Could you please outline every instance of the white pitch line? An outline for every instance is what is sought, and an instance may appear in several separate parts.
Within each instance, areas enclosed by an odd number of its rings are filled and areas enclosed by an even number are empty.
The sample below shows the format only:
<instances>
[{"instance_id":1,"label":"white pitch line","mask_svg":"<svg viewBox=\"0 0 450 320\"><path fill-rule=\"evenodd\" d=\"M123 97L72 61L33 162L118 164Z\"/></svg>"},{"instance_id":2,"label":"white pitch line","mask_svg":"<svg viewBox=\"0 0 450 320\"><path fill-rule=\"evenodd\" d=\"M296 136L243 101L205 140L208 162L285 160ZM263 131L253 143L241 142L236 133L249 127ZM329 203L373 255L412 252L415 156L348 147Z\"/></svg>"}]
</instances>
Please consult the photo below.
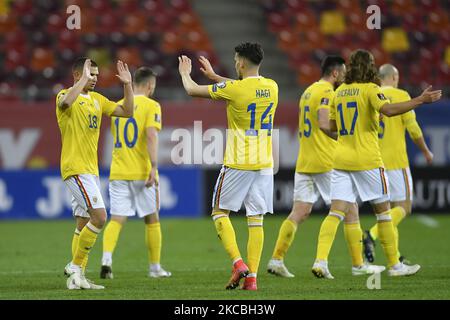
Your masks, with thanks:
<instances>
[{"instance_id":1,"label":"white pitch line","mask_svg":"<svg viewBox=\"0 0 450 320\"><path fill-rule=\"evenodd\" d=\"M416 214L416 219L421 223L426 226L432 228L437 228L440 226L439 222L435 219L427 215L422 214L418 214L417 216Z\"/></svg>"}]
</instances>

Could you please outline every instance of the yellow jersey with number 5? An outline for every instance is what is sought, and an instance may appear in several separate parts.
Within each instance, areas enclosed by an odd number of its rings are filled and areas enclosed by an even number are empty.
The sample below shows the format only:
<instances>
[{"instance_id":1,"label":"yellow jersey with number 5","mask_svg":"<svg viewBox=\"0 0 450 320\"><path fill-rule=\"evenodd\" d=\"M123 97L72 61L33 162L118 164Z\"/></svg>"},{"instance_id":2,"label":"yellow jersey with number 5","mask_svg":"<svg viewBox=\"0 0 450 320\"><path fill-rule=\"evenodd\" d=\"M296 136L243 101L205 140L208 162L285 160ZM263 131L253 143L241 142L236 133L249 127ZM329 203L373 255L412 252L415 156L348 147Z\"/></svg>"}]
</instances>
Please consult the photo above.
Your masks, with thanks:
<instances>
[{"instance_id":1,"label":"yellow jersey with number 5","mask_svg":"<svg viewBox=\"0 0 450 320\"><path fill-rule=\"evenodd\" d=\"M63 180L71 176L81 174L88 174L99 175L98 164L98 143L102 114L111 115L116 108L117 104L98 93L91 91L86 94L80 94L76 99L71 106L63 110L58 106L60 101L69 89L63 89L57 94L56 101L56 113L58 125L60 129L62 142L61 159L60 167Z\"/></svg>"},{"instance_id":2,"label":"yellow jersey with number 5","mask_svg":"<svg viewBox=\"0 0 450 320\"><path fill-rule=\"evenodd\" d=\"M337 88L334 98L330 114L330 119L336 120L338 135L338 139L334 162L334 168L339 170L354 171L368 170L383 167L383 162L381 156L378 139L379 123L379 111L384 104L389 102L382 92L380 87L373 83L353 83L351 84L343 84Z\"/></svg>"},{"instance_id":3,"label":"yellow jersey with number 5","mask_svg":"<svg viewBox=\"0 0 450 320\"><path fill-rule=\"evenodd\" d=\"M110 180L146 180L152 168L147 147L147 128L154 127L159 131L162 127L161 110L160 104L154 100L142 95L136 95L134 98L134 116L131 118L126 118L112 117L111 126L111 130L113 137L114 146L110 172ZM121 104L123 100L117 102Z\"/></svg>"},{"instance_id":4,"label":"yellow jersey with number 5","mask_svg":"<svg viewBox=\"0 0 450 320\"><path fill-rule=\"evenodd\" d=\"M379 142L383 161L387 170L403 169L409 167L405 136L406 129L412 139L416 139L422 137L422 132L416 120L416 116L414 110L410 111L400 115L392 117L383 117L380 122ZM391 103L396 103L408 101L411 99L409 95L406 91L397 88L385 86L381 88L383 93Z\"/></svg>"},{"instance_id":5,"label":"yellow jersey with number 5","mask_svg":"<svg viewBox=\"0 0 450 320\"><path fill-rule=\"evenodd\" d=\"M318 119L318 111L321 109L329 109L333 99L334 93L333 85L327 81L321 80L309 86L301 96L299 104L299 137L300 147L296 167L296 172L307 173L323 173L332 170L333 166L334 153L336 145L336 141L329 137L320 130Z\"/></svg>"},{"instance_id":6,"label":"yellow jersey with number 5","mask_svg":"<svg viewBox=\"0 0 450 320\"><path fill-rule=\"evenodd\" d=\"M260 77L249 77L242 80L232 80L207 86L210 94L211 98L225 100L227 103L227 116L228 126L226 147L223 164L228 167L243 170L257 170L273 167L272 144L272 133L275 114L278 103L278 86L276 82L270 79L259 76Z\"/></svg>"}]
</instances>

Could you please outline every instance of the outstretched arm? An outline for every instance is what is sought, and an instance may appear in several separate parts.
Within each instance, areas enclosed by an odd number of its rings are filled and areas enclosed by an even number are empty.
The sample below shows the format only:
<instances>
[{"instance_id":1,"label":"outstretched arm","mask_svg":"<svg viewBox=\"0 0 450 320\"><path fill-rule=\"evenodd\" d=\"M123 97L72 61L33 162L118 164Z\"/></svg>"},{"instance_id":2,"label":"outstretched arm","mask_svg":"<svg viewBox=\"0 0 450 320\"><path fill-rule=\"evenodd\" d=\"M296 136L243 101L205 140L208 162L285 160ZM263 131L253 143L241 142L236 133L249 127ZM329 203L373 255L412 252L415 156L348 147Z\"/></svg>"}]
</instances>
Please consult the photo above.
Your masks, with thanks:
<instances>
[{"instance_id":1,"label":"outstretched arm","mask_svg":"<svg viewBox=\"0 0 450 320\"><path fill-rule=\"evenodd\" d=\"M192 79L190 74L192 70L191 60L186 56L182 55L181 57L178 57L179 61L179 72L181 76L184 87L188 95L194 97L211 98L208 90L208 86L204 85L199 85Z\"/></svg>"},{"instance_id":2,"label":"outstretched arm","mask_svg":"<svg viewBox=\"0 0 450 320\"><path fill-rule=\"evenodd\" d=\"M91 60L87 58L84 64L82 77L75 83L73 87L69 89L66 93L60 100L57 106L63 110L64 110L71 106L76 99L83 90L87 83L94 78L91 74Z\"/></svg>"},{"instance_id":3,"label":"outstretched arm","mask_svg":"<svg viewBox=\"0 0 450 320\"><path fill-rule=\"evenodd\" d=\"M426 89L425 89L421 95L408 101L404 102L391 104L392 103L386 103L381 107L380 112L389 117L405 113L416 108L422 104L431 103L436 101L440 99L442 95L442 90L431 91L431 85Z\"/></svg>"},{"instance_id":4,"label":"outstretched arm","mask_svg":"<svg viewBox=\"0 0 450 320\"><path fill-rule=\"evenodd\" d=\"M220 82L228 81L233 79L226 78L216 74L211 65L208 59L203 56L200 56L199 61L202 66L200 69L205 76L211 80L217 83Z\"/></svg>"},{"instance_id":5,"label":"outstretched arm","mask_svg":"<svg viewBox=\"0 0 450 320\"><path fill-rule=\"evenodd\" d=\"M128 118L133 116L134 112L134 95L132 85L132 77L127 65L127 64L119 60L117 63L118 74L116 75L120 80L124 86L124 96L123 105L118 105L114 111L110 116L122 117L126 117Z\"/></svg>"}]
</instances>

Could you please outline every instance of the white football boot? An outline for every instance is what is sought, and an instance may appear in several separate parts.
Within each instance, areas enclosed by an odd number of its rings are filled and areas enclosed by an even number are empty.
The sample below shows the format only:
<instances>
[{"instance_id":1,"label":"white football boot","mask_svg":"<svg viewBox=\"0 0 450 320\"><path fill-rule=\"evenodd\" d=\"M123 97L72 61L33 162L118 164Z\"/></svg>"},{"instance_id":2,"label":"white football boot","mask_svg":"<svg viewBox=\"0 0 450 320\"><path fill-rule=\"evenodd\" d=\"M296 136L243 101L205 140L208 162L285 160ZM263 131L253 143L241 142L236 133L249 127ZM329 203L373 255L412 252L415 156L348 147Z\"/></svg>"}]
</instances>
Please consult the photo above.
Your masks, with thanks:
<instances>
[{"instance_id":1,"label":"white football boot","mask_svg":"<svg viewBox=\"0 0 450 320\"><path fill-rule=\"evenodd\" d=\"M413 265L408 265L401 263L399 263L393 266L394 267L389 268L388 273L389 276L407 276L416 274L419 270L420 270L421 266L417 264Z\"/></svg>"},{"instance_id":2,"label":"white football boot","mask_svg":"<svg viewBox=\"0 0 450 320\"><path fill-rule=\"evenodd\" d=\"M321 260L316 260L312 268L312 272L317 278L334 279L328 268L328 264L327 261Z\"/></svg>"},{"instance_id":3,"label":"white football boot","mask_svg":"<svg viewBox=\"0 0 450 320\"><path fill-rule=\"evenodd\" d=\"M379 273L383 272L386 268L385 266L373 265L368 264L364 264L358 267L356 267L352 266L352 275L356 276L363 275L368 275L372 274Z\"/></svg>"},{"instance_id":4,"label":"white football boot","mask_svg":"<svg viewBox=\"0 0 450 320\"><path fill-rule=\"evenodd\" d=\"M291 278L295 277L295 275L289 272L287 268L284 264L283 260L271 259L270 260L267 267L267 271L271 274L287 278Z\"/></svg>"}]
</instances>

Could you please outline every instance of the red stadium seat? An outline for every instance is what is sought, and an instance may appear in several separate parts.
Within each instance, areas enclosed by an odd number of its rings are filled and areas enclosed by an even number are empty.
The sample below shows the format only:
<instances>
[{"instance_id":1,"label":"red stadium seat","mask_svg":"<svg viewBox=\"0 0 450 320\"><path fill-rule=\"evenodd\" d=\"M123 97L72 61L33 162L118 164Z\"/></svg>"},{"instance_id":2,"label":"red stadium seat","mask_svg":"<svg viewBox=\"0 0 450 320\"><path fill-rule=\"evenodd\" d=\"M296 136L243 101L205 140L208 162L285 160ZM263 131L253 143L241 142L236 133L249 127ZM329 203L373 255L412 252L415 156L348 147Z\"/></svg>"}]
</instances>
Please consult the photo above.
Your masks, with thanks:
<instances>
[{"instance_id":1,"label":"red stadium seat","mask_svg":"<svg viewBox=\"0 0 450 320\"><path fill-rule=\"evenodd\" d=\"M450 29L450 24L448 16L448 12L444 11L437 11L433 12L430 12L428 16L428 31L433 32L439 32L443 30L448 30L449 27Z\"/></svg>"},{"instance_id":2,"label":"red stadium seat","mask_svg":"<svg viewBox=\"0 0 450 320\"><path fill-rule=\"evenodd\" d=\"M414 0L396 0L392 2L390 9L393 13L400 16L405 16L403 15L408 14L415 11L416 9L416 5Z\"/></svg>"},{"instance_id":3,"label":"red stadium seat","mask_svg":"<svg viewBox=\"0 0 450 320\"><path fill-rule=\"evenodd\" d=\"M289 11L290 12L294 14L304 11L307 7L307 5L304 0L286 0L286 5Z\"/></svg>"},{"instance_id":4,"label":"red stadium seat","mask_svg":"<svg viewBox=\"0 0 450 320\"><path fill-rule=\"evenodd\" d=\"M304 12L299 12L301 13L296 14L294 22L294 32L305 32L311 30L318 29L318 25L316 16L314 12L309 10L305 10Z\"/></svg>"},{"instance_id":5,"label":"red stadium seat","mask_svg":"<svg viewBox=\"0 0 450 320\"><path fill-rule=\"evenodd\" d=\"M80 51L81 47L80 39L78 33L65 29L59 35L57 43L57 49L61 51L65 49L69 49L74 51L76 52Z\"/></svg>"},{"instance_id":6,"label":"red stadium seat","mask_svg":"<svg viewBox=\"0 0 450 320\"><path fill-rule=\"evenodd\" d=\"M419 11L421 10L415 10L417 11L412 11L403 15L403 27L406 31L410 32L411 31L424 31L426 27L423 12Z\"/></svg>"},{"instance_id":7,"label":"red stadium seat","mask_svg":"<svg viewBox=\"0 0 450 320\"><path fill-rule=\"evenodd\" d=\"M27 66L29 61L29 58L25 51L14 49L7 51L4 64L5 71L10 72L21 66Z\"/></svg>"},{"instance_id":8,"label":"red stadium seat","mask_svg":"<svg viewBox=\"0 0 450 320\"><path fill-rule=\"evenodd\" d=\"M282 14L278 13L272 13L268 15L269 30L272 32L276 33L282 30L289 28L289 22L288 17Z\"/></svg>"},{"instance_id":9,"label":"red stadium seat","mask_svg":"<svg viewBox=\"0 0 450 320\"><path fill-rule=\"evenodd\" d=\"M310 63L301 64L299 67L298 72L298 77L297 79L299 84L305 86L309 85L314 82L320 79L320 71L319 67L315 64L310 62Z\"/></svg>"},{"instance_id":10,"label":"red stadium seat","mask_svg":"<svg viewBox=\"0 0 450 320\"><path fill-rule=\"evenodd\" d=\"M124 48L120 48L117 52L117 59L122 61L126 63L130 66L138 66L142 65L142 60L141 58L139 49L134 47L126 47Z\"/></svg>"},{"instance_id":11,"label":"red stadium seat","mask_svg":"<svg viewBox=\"0 0 450 320\"><path fill-rule=\"evenodd\" d=\"M97 30L97 32L105 34L110 34L110 33L122 30L122 15L113 11L109 11L105 13L104 13L99 16L99 22Z\"/></svg>"},{"instance_id":12,"label":"red stadium seat","mask_svg":"<svg viewBox=\"0 0 450 320\"><path fill-rule=\"evenodd\" d=\"M37 72L42 71L47 68L52 67L54 66L55 62L54 54L53 50L46 48L40 47L33 49L30 66L33 71Z\"/></svg>"},{"instance_id":13,"label":"red stadium seat","mask_svg":"<svg viewBox=\"0 0 450 320\"><path fill-rule=\"evenodd\" d=\"M18 23L17 25L18 17L12 12L11 12L5 17L0 17L0 34L6 34L10 32L13 32L18 30Z\"/></svg>"}]
</instances>

